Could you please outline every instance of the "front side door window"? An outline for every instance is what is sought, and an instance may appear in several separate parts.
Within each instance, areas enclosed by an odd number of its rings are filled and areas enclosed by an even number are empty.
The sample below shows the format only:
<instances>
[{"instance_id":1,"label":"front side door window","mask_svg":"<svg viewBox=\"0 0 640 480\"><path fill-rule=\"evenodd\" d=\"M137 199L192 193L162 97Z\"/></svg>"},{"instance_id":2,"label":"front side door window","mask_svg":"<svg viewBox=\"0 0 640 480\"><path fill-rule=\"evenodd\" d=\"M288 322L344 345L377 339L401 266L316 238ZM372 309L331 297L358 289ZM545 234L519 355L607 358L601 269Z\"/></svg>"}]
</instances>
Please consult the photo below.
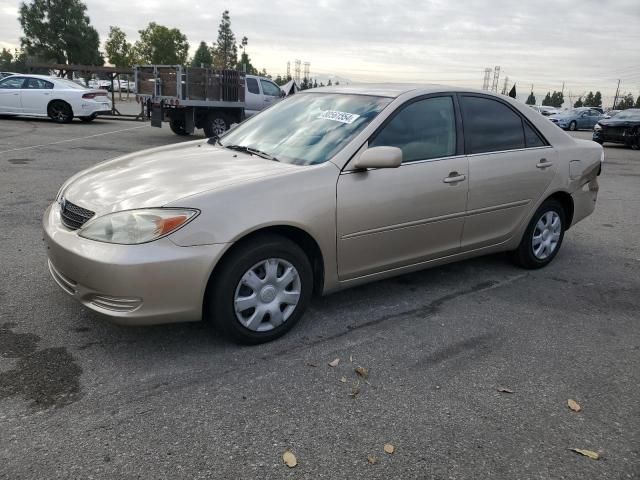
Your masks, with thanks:
<instances>
[{"instance_id":1,"label":"front side door window","mask_svg":"<svg viewBox=\"0 0 640 480\"><path fill-rule=\"evenodd\" d=\"M456 147L456 135L455 114L452 97L447 96L424 99L411 103L394 116L375 137L369 146L392 146L400 148L403 153L403 163L445 157L455 155Z\"/></svg>"}]
</instances>

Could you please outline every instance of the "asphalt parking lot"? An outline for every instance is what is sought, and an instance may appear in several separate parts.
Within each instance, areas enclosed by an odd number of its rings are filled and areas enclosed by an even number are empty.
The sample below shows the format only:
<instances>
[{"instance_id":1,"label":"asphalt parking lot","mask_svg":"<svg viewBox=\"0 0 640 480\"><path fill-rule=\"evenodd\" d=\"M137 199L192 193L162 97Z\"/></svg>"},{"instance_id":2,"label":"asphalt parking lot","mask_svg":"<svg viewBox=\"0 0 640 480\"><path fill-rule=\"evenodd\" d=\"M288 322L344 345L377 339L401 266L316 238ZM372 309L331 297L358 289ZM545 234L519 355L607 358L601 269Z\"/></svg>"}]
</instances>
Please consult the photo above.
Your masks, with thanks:
<instances>
[{"instance_id":1,"label":"asphalt parking lot","mask_svg":"<svg viewBox=\"0 0 640 480\"><path fill-rule=\"evenodd\" d=\"M246 478L613 479L640 478L640 152L610 145L595 214L569 231L557 259L545 270L525 271L512 266L504 255L495 255L379 282L315 300L300 324L282 340L255 347L239 347L219 338L201 323L143 328L114 326L66 296L48 276L40 219L62 182L73 173L106 159L140 149L181 141L166 128L153 130L145 123L99 120L91 124L56 125L47 121L0 118L0 266L0 479L132 478ZM286 448L295 453L299 466L289 470L281 461ZM573 453L570 448L594 450L602 456L598 461ZM368 381L357 380L356 365L369 369ZM577 414L566 407L569 397L584 409ZM386 442L395 446L393 455L382 451ZM590 138L590 132L577 132L578 137ZM341 358L335 369L326 363Z\"/></svg>"}]
</instances>

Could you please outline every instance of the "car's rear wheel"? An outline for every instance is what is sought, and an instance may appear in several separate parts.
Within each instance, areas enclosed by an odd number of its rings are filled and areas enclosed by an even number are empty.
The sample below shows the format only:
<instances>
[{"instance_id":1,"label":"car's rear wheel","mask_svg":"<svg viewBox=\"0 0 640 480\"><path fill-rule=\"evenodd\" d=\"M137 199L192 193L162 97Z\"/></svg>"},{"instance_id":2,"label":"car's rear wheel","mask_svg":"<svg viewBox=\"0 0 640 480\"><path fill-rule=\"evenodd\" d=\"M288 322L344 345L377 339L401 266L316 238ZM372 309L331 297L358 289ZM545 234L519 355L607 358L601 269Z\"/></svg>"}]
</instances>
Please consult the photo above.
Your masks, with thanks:
<instances>
[{"instance_id":1,"label":"car's rear wheel","mask_svg":"<svg viewBox=\"0 0 640 480\"><path fill-rule=\"evenodd\" d=\"M257 344L273 340L285 334L298 322L309 304L313 289L313 277L311 263L302 249L295 243L284 237L269 234L259 236L242 243L225 257L215 272L208 289L205 304L205 317L212 322L217 329L239 343L250 344Z\"/></svg>"},{"instance_id":2,"label":"car's rear wheel","mask_svg":"<svg viewBox=\"0 0 640 480\"><path fill-rule=\"evenodd\" d=\"M57 100L50 103L47 110L48 115L54 122L59 123L68 123L72 121L73 117L73 112L71 106L67 103L61 100Z\"/></svg>"},{"instance_id":3,"label":"car's rear wheel","mask_svg":"<svg viewBox=\"0 0 640 480\"><path fill-rule=\"evenodd\" d=\"M533 216L524 234L518 249L512 252L515 262L525 268L534 269L543 267L550 263L559 251L564 237L566 216L563 206L557 201L553 199L548 199L541 205Z\"/></svg>"},{"instance_id":4,"label":"car's rear wheel","mask_svg":"<svg viewBox=\"0 0 640 480\"><path fill-rule=\"evenodd\" d=\"M210 137L219 136L223 134L229 127L229 121L224 113L218 111L210 112L204 120L203 127L204 132L206 137Z\"/></svg>"},{"instance_id":5,"label":"car's rear wheel","mask_svg":"<svg viewBox=\"0 0 640 480\"><path fill-rule=\"evenodd\" d=\"M568 128L570 131L574 131L577 130L577 122L575 121L571 121Z\"/></svg>"},{"instance_id":6,"label":"car's rear wheel","mask_svg":"<svg viewBox=\"0 0 640 480\"><path fill-rule=\"evenodd\" d=\"M191 134L186 131L184 119L182 118L172 118L169 123L171 131L177 135L182 136L187 136Z\"/></svg>"}]
</instances>

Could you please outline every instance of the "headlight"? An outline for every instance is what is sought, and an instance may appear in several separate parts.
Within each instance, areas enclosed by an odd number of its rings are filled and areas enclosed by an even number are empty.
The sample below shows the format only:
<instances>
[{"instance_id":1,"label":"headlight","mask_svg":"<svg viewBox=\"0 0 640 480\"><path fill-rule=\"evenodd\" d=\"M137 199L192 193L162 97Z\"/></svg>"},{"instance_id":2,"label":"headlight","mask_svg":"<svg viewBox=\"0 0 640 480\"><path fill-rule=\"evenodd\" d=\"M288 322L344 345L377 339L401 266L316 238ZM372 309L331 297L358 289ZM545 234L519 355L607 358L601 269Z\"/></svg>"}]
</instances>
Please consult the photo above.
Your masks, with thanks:
<instances>
[{"instance_id":1,"label":"headlight","mask_svg":"<svg viewBox=\"0 0 640 480\"><path fill-rule=\"evenodd\" d=\"M594 127L594 131L597 131L602 130L602 126L598 123L596 123L596 125Z\"/></svg>"},{"instance_id":2,"label":"headlight","mask_svg":"<svg viewBox=\"0 0 640 480\"><path fill-rule=\"evenodd\" d=\"M105 215L90 221L78 231L80 236L89 239L103 242L128 245L146 243L156 240L173 232L184 226L198 214L198 210L165 208L146 209L123 211Z\"/></svg>"}]
</instances>

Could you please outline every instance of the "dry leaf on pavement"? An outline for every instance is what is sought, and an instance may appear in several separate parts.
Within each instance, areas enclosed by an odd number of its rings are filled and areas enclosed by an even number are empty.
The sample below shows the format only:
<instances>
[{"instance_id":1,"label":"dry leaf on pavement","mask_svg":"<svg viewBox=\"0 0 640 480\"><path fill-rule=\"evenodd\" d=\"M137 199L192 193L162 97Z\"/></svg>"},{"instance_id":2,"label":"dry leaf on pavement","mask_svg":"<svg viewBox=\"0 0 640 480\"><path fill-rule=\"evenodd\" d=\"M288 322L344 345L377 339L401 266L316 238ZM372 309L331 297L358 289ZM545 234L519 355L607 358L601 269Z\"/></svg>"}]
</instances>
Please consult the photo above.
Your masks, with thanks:
<instances>
[{"instance_id":1,"label":"dry leaf on pavement","mask_svg":"<svg viewBox=\"0 0 640 480\"><path fill-rule=\"evenodd\" d=\"M367 459L369 464L374 464L378 463L378 458L373 455L368 455Z\"/></svg>"},{"instance_id":2,"label":"dry leaf on pavement","mask_svg":"<svg viewBox=\"0 0 640 480\"><path fill-rule=\"evenodd\" d=\"M393 454L395 450L395 447L391 444L386 444L385 443L384 448L385 453L389 454Z\"/></svg>"},{"instance_id":3,"label":"dry leaf on pavement","mask_svg":"<svg viewBox=\"0 0 640 480\"><path fill-rule=\"evenodd\" d=\"M497 390L498 392L503 393L513 394L515 392L512 390L507 388L501 387L500 386Z\"/></svg>"},{"instance_id":4,"label":"dry leaf on pavement","mask_svg":"<svg viewBox=\"0 0 640 480\"><path fill-rule=\"evenodd\" d=\"M588 457L594 460L598 460L600 458L599 454L593 451L589 450L573 448L570 450L581 455Z\"/></svg>"},{"instance_id":5,"label":"dry leaf on pavement","mask_svg":"<svg viewBox=\"0 0 640 480\"><path fill-rule=\"evenodd\" d=\"M341 359L337 358L327 364L331 367L337 367Z\"/></svg>"},{"instance_id":6,"label":"dry leaf on pavement","mask_svg":"<svg viewBox=\"0 0 640 480\"><path fill-rule=\"evenodd\" d=\"M361 366L359 366L355 368L355 370L356 374L362 378L365 379L368 377L368 373L369 373L367 369Z\"/></svg>"},{"instance_id":7,"label":"dry leaf on pavement","mask_svg":"<svg viewBox=\"0 0 640 480\"><path fill-rule=\"evenodd\" d=\"M570 409L575 412L580 412L582 409L580 405L574 400L572 399L568 399L567 404Z\"/></svg>"},{"instance_id":8,"label":"dry leaf on pavement","mask_svg":"<svg viewBox=\"0 0 640 480\"><path fill-rule=\"evenodd\" d=\"M340 382L345 383L347 382L347 380L345 376L343 376L342 378L341 376Z\"/></svg>"},{"instance_id":9,"label":"dry leaf on pavement","mask_svg":"<svg viewBox=\"0 0 640 480\"><path fill-rule=\"evenodd\" d=\"M293 468L297 466L297 460L295 456L291 451L288 450L283 453L282 459L283 457L283 461L289 468Z\"/></svg>"}]
</instances>

